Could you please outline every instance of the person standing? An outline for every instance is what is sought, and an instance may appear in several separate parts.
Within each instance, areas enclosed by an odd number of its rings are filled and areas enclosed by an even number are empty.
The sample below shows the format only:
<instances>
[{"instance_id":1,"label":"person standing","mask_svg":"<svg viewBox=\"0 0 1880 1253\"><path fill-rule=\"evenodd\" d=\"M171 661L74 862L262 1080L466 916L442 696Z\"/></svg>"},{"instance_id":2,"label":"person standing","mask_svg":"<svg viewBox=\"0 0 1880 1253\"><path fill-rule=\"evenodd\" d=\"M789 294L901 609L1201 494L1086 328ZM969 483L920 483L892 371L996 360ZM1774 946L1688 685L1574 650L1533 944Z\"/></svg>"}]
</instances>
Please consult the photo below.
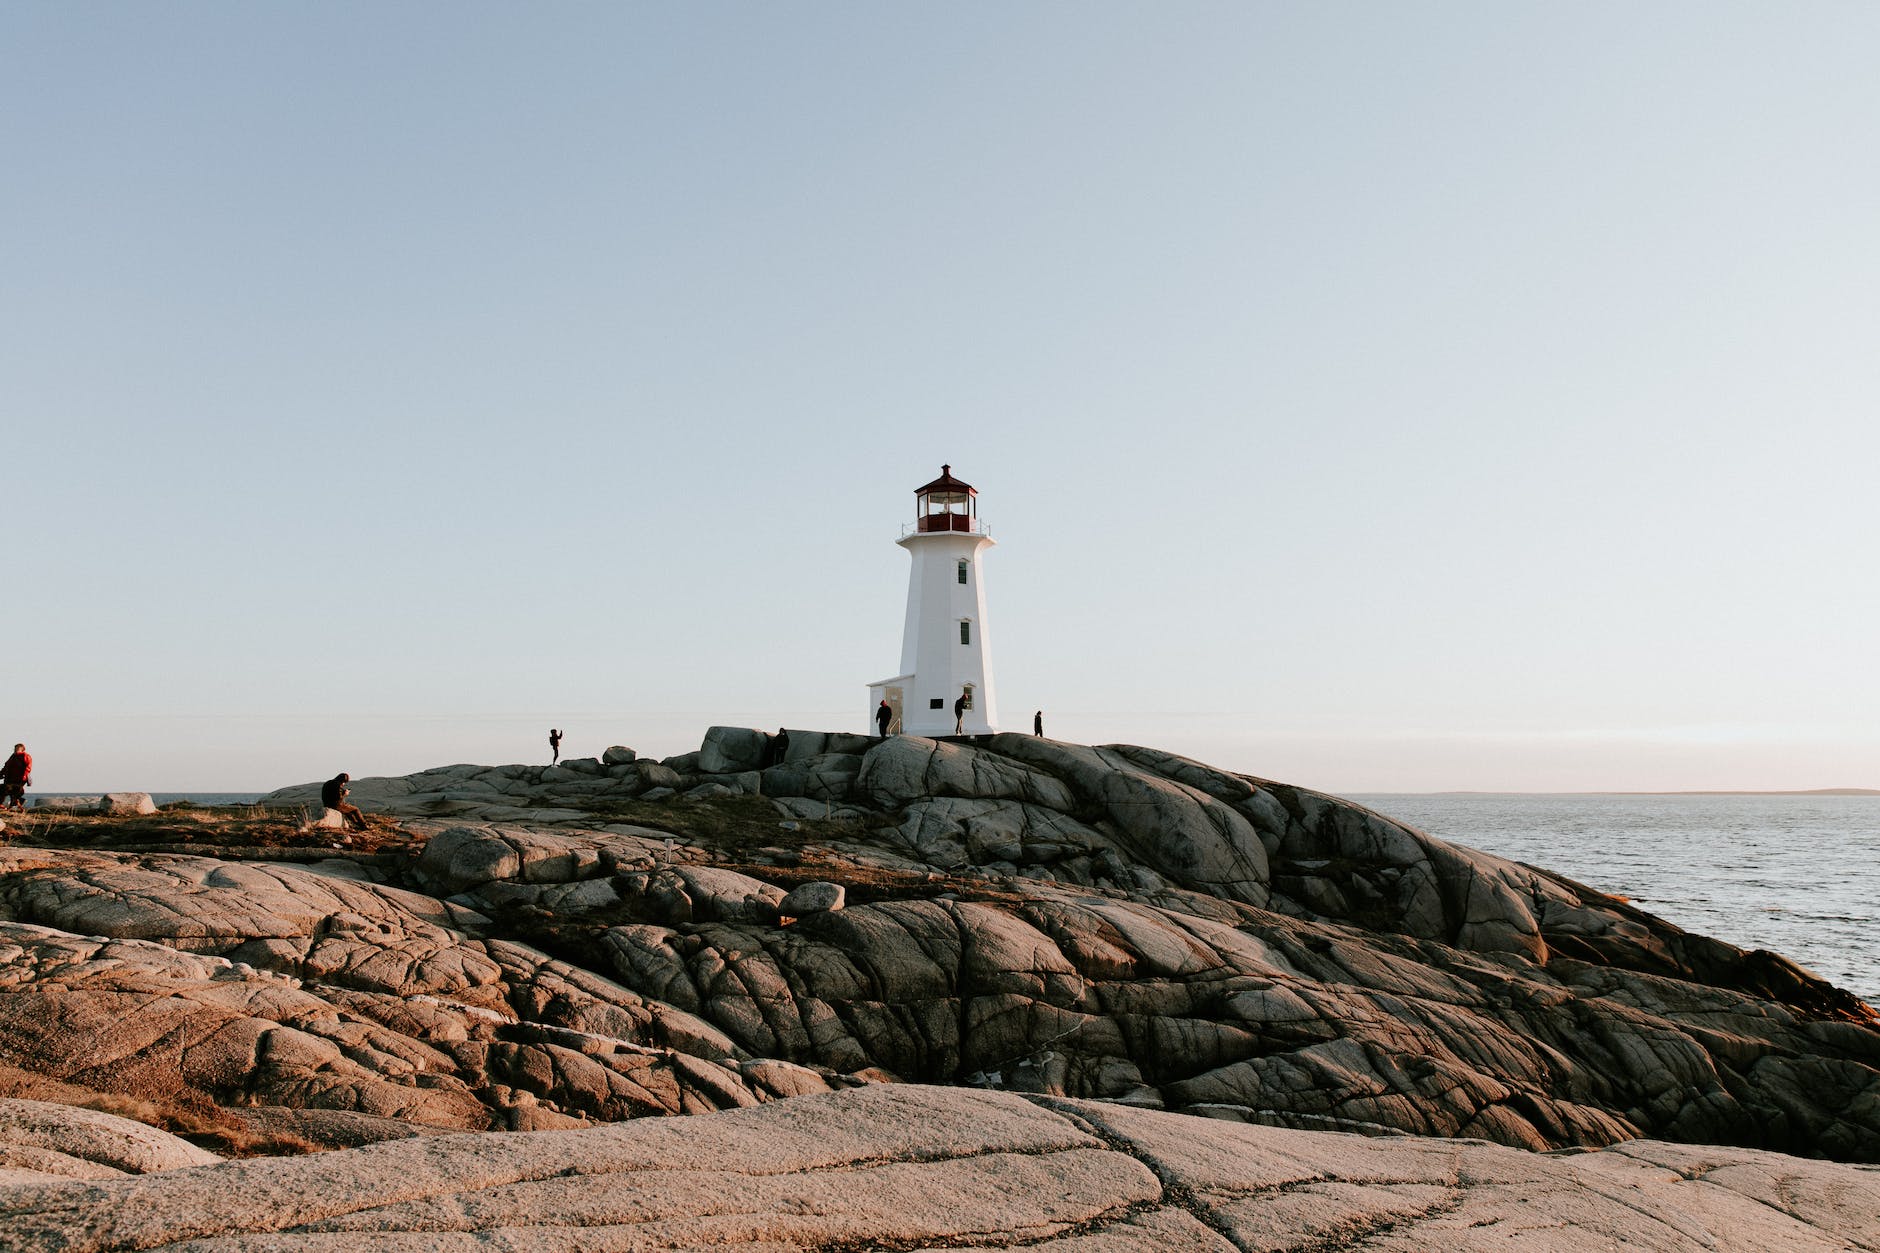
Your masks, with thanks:
<instances>
[{"instance_id":1,"label":"person standing","mask_svg":"<svg viewBox=\"0 0 1880 1253\"><path fill-rule=\"evenodd\" d=\"M32 759L26 752L24 743L16 743L13 753L0 768L0 808L25 809L24 789L31 783Z\"/></svg>"},{"instance_id":2,"label":"person standing","mask_svg":"<svg viewBox=\"0 0 1880 1253\"><path fill-rule=\"evenodd\" d=\"M344 815L348 830L363 831L367 826L362 810L347 802L350 775L344 771L322 785L322 800L324 807Z\"/></svg>"},{"instance_id":3,"label":"person standing","mask_svg":"<svg viewBox=\"0 0 1880 1253\"><path fill-rule=\"evenodd\" d=\"M1037 710L1034 715L1034 736L1042 738L1044 734L1042 720L1042 710Z\"/></svg>"},{"instance_id":4,"label":"person standing","mask_svg":"<svg viewBox=\"0 0 1880 1253\"><path fill-rule=\"evenodd\" d=\"M548 742L551 749L551 764L558 764L559 752L564 733L559 729L551 728L548 737Z\"/></svg>"},{"instance_id":5,"label":"person standing","mask_svg":"<svg viewBox=\"0 0 1880 1253\"><path fill-rule=\"evenodd\" d=\"M887 738L893 715L892 709L888 701L884 698L879 704L875 712L875 719L879 736L883 738Z\"/></svg>"},{"instance_id":6,"label":"person standing","mask_svg":"<svg viewBox=\"0 0 1880 1253\"><path fill-rule=\"evenodd\" d=\"M963 689L961 694L955 701L953 707L956 717L956 725L954 734L958 736L963 734L963 716L968 704L967 691Z\"/></svg>"},{"instance_id":7,"label":"person standing","mask_svg":"<svg viewBox=\"0 0 1880 1253\"><path fill-rule=\"evenodd\" d=\"M760 770L783 762L788 752L789 739L787 729L781 727L775 735L767 738L760 760Z\"/></svg>"}]
</instances>

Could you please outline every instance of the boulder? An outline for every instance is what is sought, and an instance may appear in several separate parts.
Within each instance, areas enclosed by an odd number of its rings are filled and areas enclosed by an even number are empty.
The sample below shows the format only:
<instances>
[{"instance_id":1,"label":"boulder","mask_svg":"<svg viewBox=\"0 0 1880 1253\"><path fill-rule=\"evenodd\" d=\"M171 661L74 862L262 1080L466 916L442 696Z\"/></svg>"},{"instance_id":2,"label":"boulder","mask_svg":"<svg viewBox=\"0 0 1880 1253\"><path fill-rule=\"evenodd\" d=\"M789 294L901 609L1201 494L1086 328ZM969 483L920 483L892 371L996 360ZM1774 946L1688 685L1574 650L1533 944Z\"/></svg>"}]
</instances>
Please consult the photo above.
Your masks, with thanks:
<instances>
[{"instance_id":1,"label":"boulder","mask_svg":"<svg viewBox=\"0 0 1880 1253\"><path fill-rule=\"evenodd\" d=\"M857 781L858 792L879 808L893 809L921 797L959 797L1021 800L1065 812L1076 806L1070 790L1057 777L974 746L941 742L913 736L898 736L876 742L864 757Z\"/></svg>"},{"instance_id":2,"label":"boulder","mask_svg":"<svg viewBox=\"0 0 1880 1253\"><path fill-rule=\"evenodd\" d=\"M1061 810L1094 809L1104 813L1134 858L1179 884L1232 900L1263 907L1270 899L1270 865L1264 843L1244 814L1198 788L1139 766L1119 751L1066 744L1025 735L1003 734L992 737L991 747L1031 767L1050 772L1075 798L1050 806Z\"/></svg>"},{"instance_id":3,"label":"boulder","mask_svg":"<svg viewBox=\"0 0 1880 1253\"><path fill-rule=\"evenodd\" d=\"M830 753L844 754L859 757L880 742L877 737L837 732L820 732L791 728L786 731L789 737L784 760L789 762Z\"/></svg>"},{"instance_id":4,"label":"boulder","mask_svg":"<svg viewBox=\"0 0 1880 1253\"><path fill-rule=\"evenodd\" d=\"M632 763L637 759L637 754L633 748L622 746L612 746L605 750L601 759L604 765L610 767Z\"/></svg>"},{"instance_id":5,"label":"boulder","mask_svg":"<svg viewBox=\"0 0 1880 1253\"><path fill-rule=\"evenodd\" d=\"M845 888L840 884L821 881L813 881L798 885L777 902L776 910L778 914L798 917L814 913L822 913L842 909L845 901Z\"/></svg>"},{"instance_id":6,"label":"boulder","mask_svg":"<svg viewBox=\"0 0 1880 1253\"><path fill-rule=\"evenodd\" d=\"M799 797L819 801L844 801L853 794L863 759L851 754L830 753L797 757L762 771L760 788L763 795L775 797Z\"/></svg>"},{"instance_id":7,"label":"boulder","mask_svg":"<svg viewBox=\"0 0 1880 1253\"><path fill-rule=\"evenodd\" d=\"M916 801L907 805L899 833L924 861L941 866L986 865L1001 862L1051 865L1061 870L1067 860L1084 853L1109 853L1105 870L1118 880L1124 878L1123 863L1110 839L1073 818L1049 809L1008 800L981 800L946 797Z\"/></svg>"},{"instance_id":8,"label":"boulder","mask_svg":"<svg viewBox=\"0 0 1880 1253\"><path fill-rule=\"evenodd\" d=\"M100 796L42 796L32 797L32 807L53 812L70 813L95 813L104 799Z\"/></svg>"},{"instance_id":9,"label":"boulder","mask_svg":"<svg viewBox=\"0 0 1880 1253\"><path fill-rule=\"evenodd\" d=\"M491 829L474 827L451 827L434 836L426 844L415 868L420 882L435 889L441 895L452 895L491 881L516 877L521 873L522 856L514 845Z\"/></svg>"},{"instance_id":10,"label":"boulder","mask_svg":"<svg viewBox=\"0 0 1880 1253\"><path fill-rule=\"evenodd\" d=\"M683 785L683 778L677 771L662 763L644 760L635 763L641 784L648 788L663 788L676 790Z\"/></svg>"},{"instance_id":11,"label":"boulder","mask_svg":"<svg viewBox=\"0 0 1880 1253\"><path fill-rule=\"evenodd\" d=\"M786 728L787 740L783 761L794 761L804 757L815 756L827 751L827 746L832 737L832 733L791 728Z\"/></svg>"},{"instance_id":12,"label":"boulder","mask_svg":"<svg viewBox=\"0 0 1880 1253\"><path fill-rule=\"evenodd\" d=\"M651 872L623 873L617 879L620 895L639 917L675 925L709 922L774 922L785 894L782 889L736 871L706 866L679 866Z\"/></svg>"},{"instance_id":13,"label":"boulder","mask_svg":"<svg viewBox=\"0 0 1880 1253\"><path fill-rule=\"evenodd\" d=\"M715 726L708 729L698 756L697 770L709 774L736 773L758 769L763 767L770 736L761 730L739 727Z\"/></svg>"},{"instance_id":14,"label":"boulder","mask_svg":"<svg viewBox=\"0 0 1880 1253\"><path fill-rule=\"evenodd\" d=\"M0 1099L0 1152L27 1147L38 1148L71 1159L108 1168L104 1175L145 1174L219 1162L221 1158L160 1130L100 1111L35 1100ZM61 1170L45 1170L50 1174L71 1174L89 1178L89 1173Z\"/></svg>"}]
</instances>

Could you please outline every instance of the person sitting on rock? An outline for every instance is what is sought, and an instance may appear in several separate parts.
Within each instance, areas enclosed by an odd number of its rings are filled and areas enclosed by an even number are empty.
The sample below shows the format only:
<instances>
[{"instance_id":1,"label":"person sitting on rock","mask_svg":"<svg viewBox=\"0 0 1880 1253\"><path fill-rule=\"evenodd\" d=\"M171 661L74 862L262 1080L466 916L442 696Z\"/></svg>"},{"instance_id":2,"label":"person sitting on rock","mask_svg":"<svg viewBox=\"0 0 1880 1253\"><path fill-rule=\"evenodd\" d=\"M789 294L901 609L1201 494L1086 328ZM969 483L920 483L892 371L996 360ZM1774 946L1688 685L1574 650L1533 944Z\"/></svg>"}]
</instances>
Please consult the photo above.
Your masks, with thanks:
<instances>
[{"instance_id":1,"label":"person sitting on rock","mask_svg":"<svg viewBox=\"0 0 1880 1253\"><path fill-rule=\"evenodd\" d=\"M32 757L26 753L24 743L16 743L12 754L0 769L0 809L11 808L23 811L25 807L24 789L31 783Z\"/></svg>"},{"instance_id":2,"label":"person sitting on rock","mask_svg":"<svg viewBox=\"0 0 1880 1253\"><path fill-rule=\"evenodd\" d=\"M888 735L893 715L892 709L888 701L884 698L878 706L875 712L875 719L878 729L878 734L884 738Z\"/></svg>"},{"instance_id":3,"label":"person sitting on rock","mask_svg":"<svg viewBox=\"0 0 1880 1253\"><path fill-rule=\"evenodd\" d=\"M344 817L349 830L362 831L367 828L365 817L359 808L347 802L346 798L349 793L349 773L341 772L322 786L322 802L326 809L340 813Z\"/></svg>"},{"instance_id":4,"label":"person sitting on rock","mask_svg":"<svg viewBox=\"0 0 1880 1253\"><path fill-rule=\"evenodd\" d=\"M551 728L548 737L548 742L551 749L551 764L558 764L559 751L563 736L562 730Z\"/></svg>"}]
</instances>

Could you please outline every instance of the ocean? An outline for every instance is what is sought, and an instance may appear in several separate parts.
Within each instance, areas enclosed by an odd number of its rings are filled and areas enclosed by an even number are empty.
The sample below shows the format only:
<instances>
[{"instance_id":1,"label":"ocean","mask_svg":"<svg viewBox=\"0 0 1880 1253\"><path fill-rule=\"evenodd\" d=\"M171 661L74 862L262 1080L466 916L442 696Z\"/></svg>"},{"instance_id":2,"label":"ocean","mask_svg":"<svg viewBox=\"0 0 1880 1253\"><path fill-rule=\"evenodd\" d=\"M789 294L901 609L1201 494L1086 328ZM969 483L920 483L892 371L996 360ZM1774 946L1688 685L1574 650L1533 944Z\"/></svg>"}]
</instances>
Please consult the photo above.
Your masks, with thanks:
<instances>
[{"instance_id":1,"label":"ocean","mask_svg":"<svg viewBox=\"0 0 1880 1253\"><path fill-rule=\"evenodd\" d=\"M1606 892L1627 897L1637 906L1685 929L1742 947L1770 949L1880 1008L1880 796L1408 794L1353 796L1349 798L1437 837L1552 871Z\"/></svg>"}]
</instances>

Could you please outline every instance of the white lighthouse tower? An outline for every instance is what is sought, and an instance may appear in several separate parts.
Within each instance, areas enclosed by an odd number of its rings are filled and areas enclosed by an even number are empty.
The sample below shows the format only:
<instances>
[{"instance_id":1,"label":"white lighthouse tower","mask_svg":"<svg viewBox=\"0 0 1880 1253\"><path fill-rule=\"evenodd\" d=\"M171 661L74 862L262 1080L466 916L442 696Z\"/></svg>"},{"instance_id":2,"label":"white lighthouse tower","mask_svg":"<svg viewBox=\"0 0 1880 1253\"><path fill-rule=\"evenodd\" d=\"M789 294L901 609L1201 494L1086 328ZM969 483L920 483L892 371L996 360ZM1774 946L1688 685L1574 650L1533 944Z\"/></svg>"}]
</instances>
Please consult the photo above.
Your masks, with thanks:
<instances>
[{"instance_id":1,"label":"white lighthouse tower","mask_svg":"<svg viewBox=\"0 0 1880 1253\"><path fill-rule=\"evenodd\" d=\"M946 736L955 733L955 701L964 695L967 704L960 721L964 734L985 734L998 730L980 555L994 543L977 514L977 490L952 475L948 464L940 477L916 490L916 516L898 541L912 559L899 675L870 685L869 730L876 729L875 713L884 699L892 711L891 731L920 736Z\"/></svg>"}]
</instances>

